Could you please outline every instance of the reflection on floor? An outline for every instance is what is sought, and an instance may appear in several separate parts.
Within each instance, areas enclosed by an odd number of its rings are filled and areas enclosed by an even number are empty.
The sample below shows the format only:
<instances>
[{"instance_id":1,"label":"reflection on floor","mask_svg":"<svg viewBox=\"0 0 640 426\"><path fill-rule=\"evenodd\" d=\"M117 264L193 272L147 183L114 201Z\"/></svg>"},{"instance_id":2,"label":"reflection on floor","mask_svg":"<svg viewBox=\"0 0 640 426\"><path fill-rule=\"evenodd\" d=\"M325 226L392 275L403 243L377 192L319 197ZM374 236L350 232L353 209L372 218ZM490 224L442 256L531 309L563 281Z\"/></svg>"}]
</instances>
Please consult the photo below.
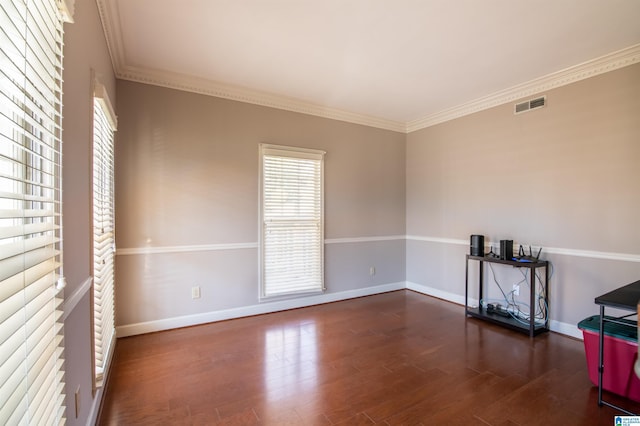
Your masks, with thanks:
<instances>
[{"instance_id":1,"label":"reflection on floor","mask_svg":"<svg viewBox=\"0 0 640 426\"><path fill-rule=\"evenodd\" d=\"M99 424L152 425L161 424L210 425L223 424L246 425L418 424L539 425L613 425L615 410L597 406L597 390L588 379L583 343L552 332L534 338L473 319L465 319L463 307L406 290L312 307L127 338L119 339ZM608 400L640 412L640 405L608 394Z\"/></svg>"}]
</instances>

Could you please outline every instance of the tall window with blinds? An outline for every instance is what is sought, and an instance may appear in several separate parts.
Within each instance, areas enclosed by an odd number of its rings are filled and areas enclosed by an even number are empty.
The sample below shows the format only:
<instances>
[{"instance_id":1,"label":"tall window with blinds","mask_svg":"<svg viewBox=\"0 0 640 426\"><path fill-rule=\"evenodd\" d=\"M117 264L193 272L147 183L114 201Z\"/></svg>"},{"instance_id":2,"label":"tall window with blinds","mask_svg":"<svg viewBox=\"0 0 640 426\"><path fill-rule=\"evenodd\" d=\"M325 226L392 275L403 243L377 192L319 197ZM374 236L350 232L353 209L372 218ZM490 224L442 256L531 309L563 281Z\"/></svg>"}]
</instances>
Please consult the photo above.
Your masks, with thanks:
<instances>
[{"instance_id":1,"label":"tall window with blinds","mask_svg":"<svg viewBox=\"0 0 640 426\"><path fill-rule=\"evenodd\" d=\"M261 144L260 148L261 170L261 297L265 298L312 292L320 292L324 290L324 209L323 187L324 151Z\"/></svg>"},{"instance_id":2,"label":"tall window with blinds","mask_svg":"<svg viewBox=\"0 0 640 426\"><path fill-rule=\"evenodd\" d=\"M63 24L58 0L13 0L2 2L0 8L0 312L0 424L42 424L52 425L64 423L64 401L61 291L64 281L61 277L61 128Z\"/></svg>"},{"instance_id":3,"label":"tall window with blinds","mask_svg":"<svg viewBox=\"0 0 640 426\"><path fill-rule=\"evenodd\" d=\"M114 314L114 262L115 240L114 197L114 133L117 127L116 117L104 87L96 82L94 86L93 159L92 187L93 191L92 203L93 226L93 302L94 342L95 387L102 387L104 375L110 356L115 331Z\"/></svg>"}]
</instances>

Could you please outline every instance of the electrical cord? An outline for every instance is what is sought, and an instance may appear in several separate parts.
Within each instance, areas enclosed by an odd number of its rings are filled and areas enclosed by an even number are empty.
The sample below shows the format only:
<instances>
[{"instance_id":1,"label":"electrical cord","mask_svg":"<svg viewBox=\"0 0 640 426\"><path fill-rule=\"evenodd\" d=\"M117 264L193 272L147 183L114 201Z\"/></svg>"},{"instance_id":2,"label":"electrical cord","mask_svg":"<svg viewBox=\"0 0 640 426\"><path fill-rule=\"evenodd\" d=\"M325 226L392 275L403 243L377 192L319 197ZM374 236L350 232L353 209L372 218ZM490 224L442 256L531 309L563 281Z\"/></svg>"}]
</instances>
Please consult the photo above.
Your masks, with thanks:
<instances>
[{"instance_id":1,"label":"electrical cord","mask_svg":"<svg viewBox=\"0 0 640 426\"><path fill-rule=\"evenodd\" d=\"M488 266L492 273L493 280L497 287L498 287L504 298L504 302L507 303L507 310L512 305L509 301L507 295L502 288L496 277L495 272L491 264L489 262ZM511 293L515 292L512 289Z\"/></svg>"},{"instance_id":2,"label":"electrical cord","mask_svg":"<svg viewBox=\"0 0 640 426\"><path fill-rule=\"evenodd\" d=\"M490 301L503 302L506 304L505 311L510 314L513 319L526 326L530 325L531 316L533 315L535 325L545 325L548 315L548 305L546 301L546 292L540 276L536 271L535 292L536 306L532 307L525 303L516 300L515 290L506 293L497 278L494 270L490 262L488 265L491 271L493 280L500 291L504 299L488 299L480 300L480 305L486 307ZM513 286L519 286L523 284L530 285L528 273L529 271L519 267L518 269L524 277ZM524 309L528 310L527 313Z\"/></svg>"},{"instance_id":3,"label":"electrical cord","mask_svg":"<svg viewBox=\"0 0 640 426\"><path fill-rule=\"evenodd\" d=\"M535 295L538 302L538 308L534 312L534 318L546 319L548 311L546 303L546 294L542 280L540 276L536 273L537 282L536 280L536 290ZM519 269L524 278L516 285L523 283L528 286L530 285L528 274L529 271ZM539 291L538 288L538 284L539 286Z\"/></svg>"}]
</instances>

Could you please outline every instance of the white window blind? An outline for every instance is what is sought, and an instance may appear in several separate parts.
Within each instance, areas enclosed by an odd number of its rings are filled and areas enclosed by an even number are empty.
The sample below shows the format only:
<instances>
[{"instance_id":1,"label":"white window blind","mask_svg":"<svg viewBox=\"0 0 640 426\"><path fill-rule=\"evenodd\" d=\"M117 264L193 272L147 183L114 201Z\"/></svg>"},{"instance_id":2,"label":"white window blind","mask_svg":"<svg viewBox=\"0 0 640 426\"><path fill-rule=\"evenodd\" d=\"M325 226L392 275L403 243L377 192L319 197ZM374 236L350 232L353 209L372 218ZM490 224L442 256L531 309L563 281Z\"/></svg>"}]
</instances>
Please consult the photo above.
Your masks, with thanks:
<instances>
[{"instance_id":1,"label":"white window blind","mask_svg":"<svg viewBox=\"0 0 640 426\"><path fill-rule=\"evenodd\" d=\"M3 0L0 4L0 311L0 424L56 425L64 423L64 401L61 290L63 281L61 277L61 128L63 24L58 0Z\"/></svg>"},{"instance_id":2,"label":"white window blind","mask_svg":"<svg viewBox=\"0 0 640 426\"><path fill-rule=\"evenodd\" d=\"M95 385L101 387L115 333L114 313L114 258L115 236L114 199L114 132L117 126L116 119L104 86L96 82L94 92L93 156L93 307L94 343Z\"/></svg>"},{"instance_id":3,"label":"white window blind","mask_svg":"<svg viewBox=\"0 0 640 426\"><path fill-rule=\"evenodd\" d=\"M319 292L324 290L324 250L323 187L324 152L320 151L261 144L261 189L262 193L261 212L261 279L262 297L270 297L309 292Z\"/></svg>"}]
</instances>

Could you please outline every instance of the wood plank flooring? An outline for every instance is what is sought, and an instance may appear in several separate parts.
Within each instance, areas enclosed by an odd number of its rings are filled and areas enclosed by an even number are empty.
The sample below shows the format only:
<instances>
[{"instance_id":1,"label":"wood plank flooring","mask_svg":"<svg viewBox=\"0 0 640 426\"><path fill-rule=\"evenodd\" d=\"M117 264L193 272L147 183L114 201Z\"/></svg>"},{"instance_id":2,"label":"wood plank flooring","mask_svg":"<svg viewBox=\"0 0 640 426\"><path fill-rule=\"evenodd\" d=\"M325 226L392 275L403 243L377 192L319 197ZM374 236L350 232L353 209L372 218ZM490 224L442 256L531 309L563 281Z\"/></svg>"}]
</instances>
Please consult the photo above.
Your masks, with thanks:
<instances>
[{"instance_id":1,"label":"wood plank flooring","mask_svg":"<svg viewBox=\"0 0 640 426\"><path fill-rule=\"evenodd\" d=\"M463 307L406 290L289 311L119 339L98 424L109 425L497 425L613 425L616 411L597 405L597 390L588 379L583 342L553 333L546 333L534 338L471 318L465 318ZM640 405L607 393L607 400L640 412Z\"/></svg>"}]
</instances>

